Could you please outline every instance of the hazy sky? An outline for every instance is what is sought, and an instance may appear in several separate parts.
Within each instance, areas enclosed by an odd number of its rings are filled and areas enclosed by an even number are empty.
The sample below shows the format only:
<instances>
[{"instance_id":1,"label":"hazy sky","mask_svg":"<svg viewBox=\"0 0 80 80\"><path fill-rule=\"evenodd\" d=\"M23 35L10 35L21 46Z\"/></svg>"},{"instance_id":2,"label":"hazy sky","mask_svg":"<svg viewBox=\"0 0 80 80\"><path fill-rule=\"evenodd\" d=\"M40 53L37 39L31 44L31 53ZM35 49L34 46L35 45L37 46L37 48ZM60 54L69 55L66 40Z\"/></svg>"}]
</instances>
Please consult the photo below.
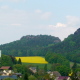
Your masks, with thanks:
<instances>
[{"instance_id":1,"label":"hazy sky","mask_svg":"<svg viewBox=\"0 0 80 80\"><path fill-rule=\"evenodd\" d=\"M20 39L23 36L30 35L34 35L45 34L54 36L58 37L62 40L68 36L69 35L74 33L80 26L80 0L0 0L0 44L8 43L13 41L16 40Z\"/></svg>"}]
</instances>

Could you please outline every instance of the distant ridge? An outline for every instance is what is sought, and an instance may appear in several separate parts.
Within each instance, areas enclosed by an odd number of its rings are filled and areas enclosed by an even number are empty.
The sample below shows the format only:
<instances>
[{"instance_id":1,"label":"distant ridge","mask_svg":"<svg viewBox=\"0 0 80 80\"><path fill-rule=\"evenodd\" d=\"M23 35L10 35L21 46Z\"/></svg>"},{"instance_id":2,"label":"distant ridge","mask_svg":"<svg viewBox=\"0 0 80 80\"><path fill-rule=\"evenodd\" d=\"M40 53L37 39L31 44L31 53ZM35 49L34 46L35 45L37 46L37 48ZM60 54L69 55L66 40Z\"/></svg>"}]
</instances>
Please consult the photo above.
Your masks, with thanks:
<instances>
[{"instance_id":1,"label":"distant ridge","mask_svg":"<svg viewBox=\"0 0 80 80\"><path fill-rule=\"evenodd\" d=\"M23 36L21 39L7 44L1 45L0 46L0 50L2 50L2 54L10 55L17 56L44 56L45 54L41 52L38 51L41 51L41 49L47 47L49 45L53 45L62 41L57 37L56 37L49 35L35 35L37 36L33 35L26 35L28 36Z\"/></svg>"},{"instance_id":2,"label":"distant ridge","mask_svg":"<svg viewBox=\"0 0 80 80\"><path fill-rule=\"evenodd\" d=\"M71 61L80 63L80 28L78 29L74 32L74 34L69 35L65 40L58 44L53 45L45 49L46 51L46 53L50 51L50 52L55 53L59 53L63 55L68 59Z\"/></svg>"},{"instance_id":3,"label":"distant ridge","mask_svg":"<svg viewBox=\"0 0 80 80\"><path fill-rule=\"evenodd\" d=\"M77 35L79 34L80 36L80 28L78 29L77 30L74 34Z\"/></svg>"}]
</instances>

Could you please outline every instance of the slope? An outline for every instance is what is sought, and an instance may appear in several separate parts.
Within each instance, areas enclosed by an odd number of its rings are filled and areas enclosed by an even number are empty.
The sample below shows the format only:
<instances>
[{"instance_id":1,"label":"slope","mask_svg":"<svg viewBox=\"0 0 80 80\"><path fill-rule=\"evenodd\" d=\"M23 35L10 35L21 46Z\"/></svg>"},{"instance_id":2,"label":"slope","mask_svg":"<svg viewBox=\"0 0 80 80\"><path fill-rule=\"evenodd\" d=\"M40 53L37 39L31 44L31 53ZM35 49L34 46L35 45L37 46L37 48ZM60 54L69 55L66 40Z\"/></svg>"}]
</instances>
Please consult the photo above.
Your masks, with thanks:
<instances>
[{"instance_id":1,"label":"slope","mask_svg":"<svg viewBox=\"0 0 80 80\"><path fill-rule=\"evenodd\" d=\"M46 49L48 53L51 52L55 53L59 53L63 55L68 59L71 61L80 63L80 27L75 33L68 36L69 37L65 39L65 40L58 44L56 44L47 48Z\"/></svg>"},{"instance_id":2,"label":"slope","mask_svg":"<svg viewBox=\"0 0 80 80\"><path fill-rule=\"evenodd\" d=\"M52 36L48 35L36 35L38 36L32 35L26 35L28 36L23 36L21 39L7 44L1 45L0 46L0 50L2 50L2 54L10 55L17 56L43 56L46 54L39 52L42 48L44 48L49 45L55 44L59 42L61 42L59 38L57 37Z\"/></svg>"}]
</instances>

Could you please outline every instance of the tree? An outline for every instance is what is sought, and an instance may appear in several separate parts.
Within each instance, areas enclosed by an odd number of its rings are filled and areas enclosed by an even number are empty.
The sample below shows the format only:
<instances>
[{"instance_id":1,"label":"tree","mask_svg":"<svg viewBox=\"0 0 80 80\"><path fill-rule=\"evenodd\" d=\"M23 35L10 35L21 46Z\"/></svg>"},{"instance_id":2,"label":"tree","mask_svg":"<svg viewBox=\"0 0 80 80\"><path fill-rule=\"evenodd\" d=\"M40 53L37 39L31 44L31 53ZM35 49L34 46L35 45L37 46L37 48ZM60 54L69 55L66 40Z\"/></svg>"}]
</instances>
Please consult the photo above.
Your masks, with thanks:
<instances>
[{"instance_id":1,"label":"tree","mask_svg":"<svg viewBox=\"0 0 80 80\"><path fill-rule=\"evenodd\" d=\"M2 54L1 61L1 66L13 66L13 63L10 57L11 56L3 55Z\"/></svg>"},{"instance_id":2,"label":"tree","mask_svg":"<svg viewBox=\"0 0 80 80\"><path fill-rule=\"evenodd\" d=\"M17 62L16 58L11 55L9 55L12 60L13 64L17 64Z\"/></svg>"},{"instance_id":3,"label":"tree","mask_svg":"<svg viewBox=\"0 0 80 80\"><path fill-rule=\"evenodd\" d=\"M71 71L70 68L64 65L60 65L62 66L58 66L57 65L56 70L59 71L62 76L68 76L68 75L70 72Z\"/></svg>"},{"instance_id":4,"label":"tree","mask_svg":"<svg viewBox=\"0 0 80 80\"><path fill-rule=\"evenodd\" d=\"M45 64L44 67L44 72L47 73L47 64Z\"/></svg>"},{"instance_id":5,"label":"tree","mask_svg":"<svg viewBox=\"0 0 80 80\"><path fill-rule=\"evenodd\" d=\"M76 72L77 67L77 63L74 63L72 67L72 71L75 72Z\"/></svg>"},{"instance_id":6,"label":"tree","mask_svg":"<svg viewBox=\"0 0 80 80\"><path fill-rule=\"evenodd\" d=\"M19 64L17 64L12 67L14 68L16 72L20 73L24 73L25 72L24 67L26 66Z\"/></svg>"},{"instance_id":7,"label":"tree","mask_svg":"<svg viewBox=\"0 0 80 80\"><path fill-rule=\"evenodd\" d=\"M28 75L26 71L23 76L23 80L29 80L28 77Z\"/></svg>"},{"instance_id":8,"label":"tree","mask_svg":"<svg viewBox=\"0 0 80 80\"><path fill-rule=\"evenodd\" d=\"M27 56L33 56L34 55L32 51L33 50L28 50L27 52Z\"/></svg>"},{"instance_id":9,"label":"tree","mask_svg":"<svg viewBox=\"0 0 80 80\"><path fill-rule=\"evenodd\" d=\"M14 71L18 73L22 73L23 74L27 72L28 75L34 74L32 72L26 65L17 64L13 66Z\"/></svg>"},{"instance_id":10,"label":"tree","mask_svg":"<svg viewBox=\"0 0 80 80\"><path fill-rule=\"evenodd\" d=\"M20 57L18 60L18 64L22 64Z\"/></svg>"},{"instance_id":11,"label":"tree","mask_svg":"<svg viewBox=\"0 0 80 80\"><path fill-rule=\"evenodd\" d=\"M51 71L55 71L57 66L60 66L62 64L58 63L55 63L51 64Z\"/></svg>"},{"instance_id":12,"label":"tree","mask_svg":"<svg viewBox=\"0 0 80 80\"><path fill-rule=\"evenodd\" d=\"M39 70L39 66L37 64L36 69L37 73Z\"/></svg>"}]
</instances>

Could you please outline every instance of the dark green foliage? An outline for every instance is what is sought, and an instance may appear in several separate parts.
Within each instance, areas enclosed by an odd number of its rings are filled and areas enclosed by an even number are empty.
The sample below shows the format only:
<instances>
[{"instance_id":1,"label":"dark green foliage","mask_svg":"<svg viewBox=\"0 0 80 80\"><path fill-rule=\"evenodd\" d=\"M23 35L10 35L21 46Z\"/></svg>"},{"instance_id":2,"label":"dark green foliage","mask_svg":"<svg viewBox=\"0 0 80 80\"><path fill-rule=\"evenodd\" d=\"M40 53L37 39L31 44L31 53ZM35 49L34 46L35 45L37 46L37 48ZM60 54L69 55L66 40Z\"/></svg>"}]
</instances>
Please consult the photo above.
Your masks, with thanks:
<instances>
[{"instance_id":1,"label":"dark green foliage","mask_svg":"<svg viewBox=\"0 0 80 80\"><path fill-rule=\"evenodd\" d=\"M45 64L44 68L44 72L47 73L47 64Z\"/></svg>"},{"instance_id":2,"label":"dark green foliage","mask_svg":"<svg viewBox=\"0 0 80 80\"><path fill-rule=\"evenodd\" d=\"M58 63L62 65L66 65L66 66L70 67L70 62L63 56L59 54L53 53L48 53L45 57L45 58L49 63L53 64L54 63Z\"/></svg>"},{"instance_id":3,"label":"dark green foliage","mask_svg":"<svg viewBox=\"0 0 80 80\"><path fill-rule=\"evenodd\" d=\"M43 56L47 53L41 53L45 50L43 48L47 47L49 44L49 46L59 42L61 42L59 38L57 37L45 35L36 35L38 36L30 35L26 35L28 36L23 36L21 39L7 44L1 45L0 46L0 50L2 50L2 54L10 55L17 56L36 56L34 55L38 56L41 55L39 56Z\"/></svg>"},{"instance_id":4,"label":"dark green foliage","mask_svg":"<svg viewBox=\"0 0 80 80\"><path fill-rule=\"evenodd\" d=\"M22 64L20 57L17 62L18 64Z\"/></svg>"},{"instance_id":5,"label":"dark green foliage","mask_svg":"<svg viewBox=\"0 0 80 80\"><path fill-rule=\"evenodd\" d=\"M16 58L10 55L9 55L13 63L13 64L17 64L17 62Z\"/></svg>"},{"instance_id":6,"label":"dark green foliage","mask_svg":"<svg viewBox=\"0 0 80 80\"><path fill-rule=\"evenodd\" d=\"M23 80L29 80L28 77L28 75L26 71L23 76Z\"/></svg>"},{"instance_id":7,"label":"dark green foliage","mask_svg":"<svg viewBox=\"0 0 80 80\"><path fill-rule=\"evenodd\" d=\"M14 62L13 64L11 57L6 55L2 55L1 57L1 61L0 65L3 66L13 66Z\"/></svg>"},{"instance_id":8,"label":"dark green foliage","mask_svg":"<svg viewBox=\"0 0 80 80\"><path fill-rule=\"evenodd\" d=\"M36 70L38 74L39 68L39 66L36 66Z\"/></svg>"},{"instance_id":9,"label":"dark green foliage","mask_svg":"<svg viewBox=\"0 0 80 80\"><path fill-rule=\"evenodd\" d=\"M33 74L26 65L17 64L13 66L13 68L15 72L24 74L25 73L26 73L27 71L28 75ZM17 71L15 71L15 70L16 70Z\"/></svg>"},{"instance_id":10,"label":"dark green foliage","mask_svg":"<svg viewBox=\"0 0 80 80\"><path fill-rule=\"evenodd\" d=\"M70 72L71 71L70 68L64 65L60 65L62 66L57 66L56 69L56 71L60 71L58 72L63 76L68 76L68 75Z\"/></svg>"},{"instance_id":11,"label":"dark green foliage","mask_svg":"<svg viewBox=\"0 0 80 80\"><path fill-rule=\"evenodd\" d=\"M51 64L51 71L56 71L56 67L61 66L61 64L59 63L55 63Z\"/></svg>"},{"instance_id":12,"label":"dark green foliage","mask_svg":"<svg viewBox=\"0 0 80 80\"><path fill-rule=\"evenodd\" d=\"M76 72L77 67L77 63L74 63L72 67L72 71L75 72Z\"/></svg>"},{"instance_id":13,"label":"dark green foliage","mask_svg":"<svg viewBox=\"0 0 80 80\"><path fill-rule=\"evenodd\" d=\"M64 39L65 40L60 43L53 45L49 47L45 48L46 52L60 53L61 54L67 58L69 60L73 62L75 62L80 63L80 27L75 33L68 36L68 38ZM45 53L45 52L44 51L44 53Z\"/></svg>"},{"instance_id":14,"label":"dark green foliage","mask_svg":"<svg viewBox=\"0 0 80 80\"><path fill-rule=\"evenodd\" d=\"M68 74L70 71L70 64L68 60L63 56L59 54L53 53L48 53L45 58L46 58L47 61L52 64L51 70L53 71L56 70L54 71L59 71L62 76L68 76Z\"/></svg>"},{"instance_id":15,"label":"dark green foliage","mask_svg":"<svg viewBox=\"0 0 80 80\"><path fill-rule=\"evenodd\" d=\"M17 60L14 58L16 57L5 55L2 54L1 58L0 59L0 67L3 66L14 66L12 65L17 64Z\"/></svg>"},{"instance_id":16,"label":"dark green foliage","mask_svg":"<svg viewBox=\"0 0 80 80\"><path fill-rule=\"evenodd\" d=\"M59 54L53 53L48 53L45 58L46 58L47 61L52 64L51 70L53 71L56 70L54 71L59 71L62 76L68 76L68 74L70 71L70 64L68 60L63 56Z\"/></svg>"},{"instance_id":17,"label":"dark green foliage","mask_svg":"<svg viewBox=\"0 0 80 80\"><path fill-rule=\"evenodd\" d=\"M19 64L17 64L13 66L13 68L18 70L16 71L19 73L24 73L25 72L24 67L26 66Z\"/></svg>"}]
</instances>

